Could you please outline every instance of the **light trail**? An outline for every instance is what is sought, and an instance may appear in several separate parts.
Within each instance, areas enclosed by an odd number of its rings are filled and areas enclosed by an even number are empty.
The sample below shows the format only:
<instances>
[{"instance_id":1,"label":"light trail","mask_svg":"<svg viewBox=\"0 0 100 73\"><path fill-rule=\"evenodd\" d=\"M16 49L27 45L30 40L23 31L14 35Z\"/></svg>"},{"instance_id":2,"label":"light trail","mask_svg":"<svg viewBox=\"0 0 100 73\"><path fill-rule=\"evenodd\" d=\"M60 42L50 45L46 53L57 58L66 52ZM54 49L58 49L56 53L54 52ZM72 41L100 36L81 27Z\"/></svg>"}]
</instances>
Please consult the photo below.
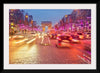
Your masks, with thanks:
<instances>
[{"instance_id":1,"label":"light trail","mask_svg":"<svg viewBox=\"0 0 100 73\"><path fill-rule=\"evenodd\" d=\"M28 44L34 41L36 38L33 39L27 42L27 44Z\"/></svg>"},{"instance_id":2,"label":"light trail","mask_svg":"<svg viewBox=\"0 0 100 73\"><path fill-rule=\"evenodd\" d=\"M8 38L11 39L11 37Z\"/></svg>"},{"instance_id":3,"label":"light trail","mask_svg":"<svg viewBox=\"0 0 100 73\"><path fill-rule=\"evenodd\" d=\"M87 59L84 57L80 57L82 56L77 55L81 60L88 64L91 64L91 62Z\"/></svg>"},{"instance_id":4,"label":"light trail","mask_svg":"<svg viewBox=\"0 0 100 73\"><path fill-rule=\"evenodd\" d=\"M23 38L25 36L18 36L19 38Z\"/></svg>"},{"instance_id":5,"label":"light trail","mask_svg":"<svg viewBox=\"0 0 100 73\"><path fill-rule=\"evenodd\" d=\"M18 36L13 36L13 38L17 37Z\"/></svg>"},{"instance_id":6,"label":"light trail","mask_svg":"<svg viewBox=\"0 0 100 73\"><path fill-rule=\"evenodd\" d=\"M25 39L23 40L22 40L18 42L15 43L20 43L25 41L29 39Z\"/></svg>"},{"instance_id":7,"label":"light trail","mask_svg":"<svg viewBox=\"0 0 100 73\"><path fill-rule=\"evenodd\" d=\"M41 38L41 36L38 37Z\"/></svg>"}]
</instances>

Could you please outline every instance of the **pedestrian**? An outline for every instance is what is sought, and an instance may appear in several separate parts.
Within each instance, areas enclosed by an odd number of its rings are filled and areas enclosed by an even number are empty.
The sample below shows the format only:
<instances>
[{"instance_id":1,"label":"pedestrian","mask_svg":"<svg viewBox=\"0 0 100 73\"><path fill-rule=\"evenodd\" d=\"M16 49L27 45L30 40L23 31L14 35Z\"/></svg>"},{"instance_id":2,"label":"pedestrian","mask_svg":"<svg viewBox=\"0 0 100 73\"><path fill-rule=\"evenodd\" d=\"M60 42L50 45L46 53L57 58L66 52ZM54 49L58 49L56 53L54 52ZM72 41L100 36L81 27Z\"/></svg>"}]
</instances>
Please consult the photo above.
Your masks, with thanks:
<instances>
[{"instance_id":1,"label":"pedestrian","mask_svg":"<svg viewBox=\"0 0 100 73\"><path fill-rule=\"evenodd\" d=\"M49 45L50 45L50 40L47 34L44 34L42 37L41 44L46 46Z\"/></svg>"}]
</instances>

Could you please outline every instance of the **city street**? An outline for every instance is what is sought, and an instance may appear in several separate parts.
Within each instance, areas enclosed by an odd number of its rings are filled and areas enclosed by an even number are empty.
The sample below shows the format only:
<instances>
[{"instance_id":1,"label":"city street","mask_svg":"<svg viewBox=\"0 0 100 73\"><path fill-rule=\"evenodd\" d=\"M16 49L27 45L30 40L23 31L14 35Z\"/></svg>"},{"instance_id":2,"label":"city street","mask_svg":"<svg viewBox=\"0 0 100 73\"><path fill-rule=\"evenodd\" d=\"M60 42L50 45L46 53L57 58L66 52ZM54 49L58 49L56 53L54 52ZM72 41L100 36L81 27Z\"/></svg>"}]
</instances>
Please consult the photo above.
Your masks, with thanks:
<instances>
[{"instance_id":1,"label":"city street","mask_svg":"<svg viewBox=\"0 0 100 73\"><path fill-rule=\"evenodd\" d=\"M9 9L9 64L91 64L91 9L51 9Z\"/></svg>"},{"instance_id":2,"label":"city street","mask_svg":"<svg viewBox=\"0 0 100 73\"><path fill-rule=\"evenodd\" d=\"M13 39L11 40L10 38L9 43L9 63L12 64L90 64L91 62L91 53L86 50L85 51L86 45L90 46L91 41L89 40L79 40L82 42L79 44L70 44L72 45L71 48L57 48L56 45L57 40L55 39L50 39L50 45L46 46L40 44L41 42L41 38L37 37L33 37L35 38L29 39L31 40L29 41L33 40L30 44L29 42L28 44L29 40L27 40L26 41L25 39L27 38L21 39L16 39L18 40ZM18 42L17 44L13 42ZM35 40L32 39L36 38ZM91 50L91 47L90 48Z\"/></svg>"}]
</instances>

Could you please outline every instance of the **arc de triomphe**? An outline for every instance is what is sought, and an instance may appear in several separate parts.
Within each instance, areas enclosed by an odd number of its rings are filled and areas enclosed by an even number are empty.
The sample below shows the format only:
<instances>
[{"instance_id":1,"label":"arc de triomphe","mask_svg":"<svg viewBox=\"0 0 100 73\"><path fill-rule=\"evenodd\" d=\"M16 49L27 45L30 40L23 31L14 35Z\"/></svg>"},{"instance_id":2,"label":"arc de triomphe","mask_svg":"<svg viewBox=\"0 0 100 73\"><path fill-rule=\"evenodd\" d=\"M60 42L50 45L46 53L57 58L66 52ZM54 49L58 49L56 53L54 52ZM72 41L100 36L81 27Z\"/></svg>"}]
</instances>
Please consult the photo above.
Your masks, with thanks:
<instances>
[{"instance_id":1,"label":"arc de triomphe","mask_svg":"<svg viewBox=\"0 0 100 73\"><path fill-rule=\"evenodd\" d=\"M50 30L52 27L52 22L50 21L42 21L41 24L43 31L45 31L45 27L48 26L48 30Z\"/></svg>"}]
</instances>

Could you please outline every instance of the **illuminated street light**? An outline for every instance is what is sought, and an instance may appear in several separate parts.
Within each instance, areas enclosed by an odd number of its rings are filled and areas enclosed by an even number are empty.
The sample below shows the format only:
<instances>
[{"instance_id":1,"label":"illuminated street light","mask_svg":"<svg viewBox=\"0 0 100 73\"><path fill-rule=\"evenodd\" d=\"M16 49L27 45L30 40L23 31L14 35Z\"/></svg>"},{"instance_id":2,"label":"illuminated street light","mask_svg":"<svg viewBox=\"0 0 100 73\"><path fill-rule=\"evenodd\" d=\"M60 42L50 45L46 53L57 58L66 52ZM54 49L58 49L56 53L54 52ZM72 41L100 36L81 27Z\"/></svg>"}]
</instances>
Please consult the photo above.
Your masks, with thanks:
<instances>
[{"instance_id":1,"label":"illuminated street light","mask_svg":"<svg viewBox=\"0 0 100 73\"><path fill-rule=\"evenodd\" d=\"M13 16L15 14L12 13L9 15Z\"/></svg>"},{"instance_id":2,"label":"illuminated street light","mask_svg":"<svg viewBox=\"0 0 100 73\"><path fill-rule=\"evenodd\" d=\"M33 24L33 20L31 20L31 24Z\"/></svg>"},{"instance_id":3,"label":"illuminated street light","mask_svg":"<svg viewBox=\"0 0 100 73\"><path fill-rule=\"evenodd\" d=\"M13 26L14 25L12 21L11 25Z\"/></svg>"},{"instance_id":4,"label":"illuminated street light","mask_svg":"<svg viewBox=\"0 0 100 73\"><path fill-rule=\"evenodd\" d=\"M67 15L64 16L67 17Z\"/></svg>"},{"instance_id":5,"label":"illuminated street light","mask_svg":"<svg viewBox=\"0 0 100 73\"><path fill-rule=\"evenodd\" d=\"M11 9L11 12L13 12L13 9Z\"/></svg>"},{"instance_id":6,"label":"illuminated street light","mask_svg":"<svg viewBox=\"0 0 100 73\"><path fill-rule=\"evenodd\" d=\"M28 18L28 15L24 16L27 18Z\"/></svg>"}]
</instances>

